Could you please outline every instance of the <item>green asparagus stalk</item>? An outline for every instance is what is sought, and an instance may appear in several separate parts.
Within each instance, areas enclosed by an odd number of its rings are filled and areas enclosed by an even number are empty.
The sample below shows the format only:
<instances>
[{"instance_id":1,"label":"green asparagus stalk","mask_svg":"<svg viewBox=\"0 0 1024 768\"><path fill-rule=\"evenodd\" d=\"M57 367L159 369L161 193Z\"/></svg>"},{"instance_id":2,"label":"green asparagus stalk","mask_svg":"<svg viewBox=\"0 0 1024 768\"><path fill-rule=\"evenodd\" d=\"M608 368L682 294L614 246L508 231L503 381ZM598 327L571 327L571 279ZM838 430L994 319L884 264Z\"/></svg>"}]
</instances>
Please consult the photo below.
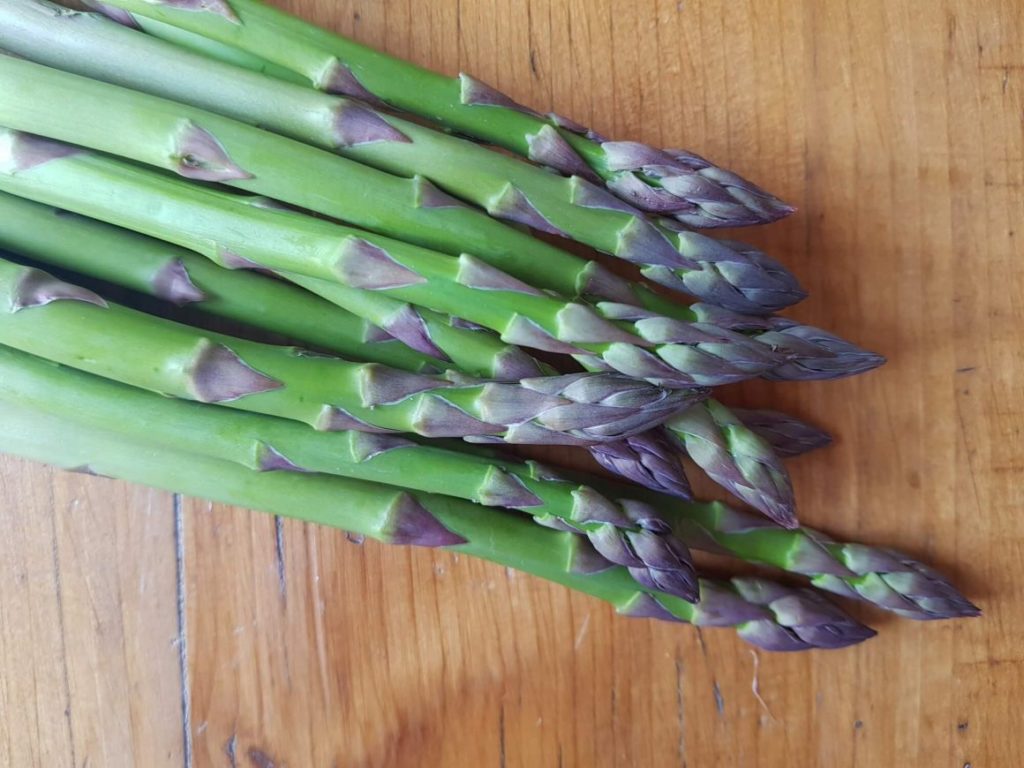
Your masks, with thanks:
<instances>
[{"instance_id":1,"label":"green asparagus stalk","mask_svg":"<svg viewBox=\"0 0 1024 768\"><path fill-rule=\"evenodd\" d=\"M91 427L185 452L233 462L258 471L276 470L324 473L470 500L482 505L518 509L546 519L555 519L574 532L585 534L602 557L638 573L640 584L690 600L696 599L696 580L688 551L666 533L668 527L644 503L606 499L588 487L534 479L526 466L512 462L477 462L470 455L415 443L400 436L371 434L354 431L316 432L294 422L164 397L58 365L0 346L0 397Z\"/></svg>"},{"instance_id":2,"label":"green asparagus stalk","mask_svg":"<svg viewBox=\"0 0 1024 768\"><path fill-rule=\"evenodd\" d=\"M191 252L148 237L0 192L0 247L35 261L109 282L183 307L198 308L208 314L276 333L309 346L344 355L360 350L365 362L376 362L404 370L429 373L440 369L443 363L396 342L379 340L379 330L368 322L305 291L254 272L224 269ZM525 376L542 376L542 370L536 368Z\"/></svg>"},{"instance_id":3,"label":"green asparagus stalk","mask_svg":"<svg viewBox=\"0 0 1024 768\"><path fill-rule=\"evenodd\" d=\"M680 387L701 386L737 381L778 366L782 357L767 345L715 327L656 318L620 323L602 318L588 307L543 293L467 255L456 258L325 221L251 204L237 195L175 179L124 162L4 128L0 132L0 190L137 230L197 251L226 267L260 267L296 273L382 294L462 318L499 332L504 341L554 352L585 355L599 362L602 367L661 385ZM187 133L202 144L208 136L197 126L187 126Z\"/></svg>"},{"instance_id":4,"label":"green asparagus stalk","mask_svg":"<svg viewBox=\"0 0 1024 768\"><path fill-rule=\"evenodd\" d=\"M0 45L36 61L230 115L404 175L421 174L499 216L552 230L527 200L545 200L595 246L646 265L643 271L652 279L738 311L770 312L800 300L805 294L788 271L759 252L718 242L694 233L657 230L616 199L580 180L564 180L473 144L371 111L366 107L213 62L109 22L31 0L12 0L0 7ZM598 266L514 232L429 187L425 191L415 189L416 182L394 178L354 162L323 163L326 184L304 187L321 207L304 205L383 233L456 254L466 250L521 278L567 295L576 290L619 301L644 300L651 309L665 308L650 291L629 289ZM262 170L238 159L227 129L205 117L194 120L227 145L228 153L256 180L234 179L245 188L266 180ZM82 91L76 95L99 120L124 117L122 108L95 109L101 98ZM35 88L23 81L23 91L38 108L51 111L59 99L37 100ZM250 157L285 162L272 152L250 153ZM31 76L24 68L15 74L23 79ZM111 133L124 139L126 130Z\"/></svg>"},{"instance_id":5,"label":"green asparagus stalk","mask_svg":"<svg viewBox=\"0 0 1024 768\"><path fill-rule=\"evenodd\" d=\"M198 7L175 0L112 0L111 6L175 24L245 50L303 77L313 87L387 105L438 122L452 130L504 148L566 174L602 183L621 197L646 210L671 215L694 227L738 226L770 222L790 213L794 210L760 188L690 152L658 149L636 142L610 141L570 120L554 114L541 115L464 73L452 79L364 47L349 39L330 33L255 0L223 0Z\"/></svg>"},{"instance_id":6,"label":"green asparagus stalk","mask_svg":"<svg viewBox=\"0 0 1024 768\"><path fill-rule=\"evenodd\" d=\"M642 430L700 396L688 391L664 391L618 375L596 378L590 374L525 379L517 384L446 378L408 373L376 364L356 364L337 358L210 333L111 304L91 291L60 281L42 271L0 260L0 343L92 373L158 393L301 421L327 432L348 429L378 432L409 432L426 436L580 445L611 439Z\"/></svg>"},{"instance_id":7,"label":"green asparagus stalk","mask_svg":"<svg viewBox=\"0 0 1024 768\"><path fill-rule=\"evenodd\" d=\"M311 294L337 299L335 284L294 275L288 277L308 288L307 292L247 270L226 270L188 250L99 222L0 192L0 247L54 266L90 276L174 303L283 335L312 347L413 372L436 372L449 367L448 359L464 374L509 381L552 374L553 370L524 352L489 335L452 326L448 320L424 310L416 310L377 294L366 294L363 317L370 314L375 322L369 325L364 319ZM418 351L379 331L393 329L407 343L425 325ZM438 338L450 354L429 355L430 338Z\"/></svg>"},{"instance_id":8,"label":"green asparagus stalk","mask_svg":"<svg viewBox=\"0 0 1024 768\"><path fill-rule=\"evenodd\" d=\"M345 199L345 216L359 219L366 227L457 255L467 249L485 261L529 283L568 296L585 295L598 299L598 307L606 318L655 321L660 316L687 322L733 323L786 355L790 362L772 372L772 379L815 380L854 375L880 365L885 359L827 333L780 318L759 321L738 313L764 313L799 299L804 293L783 268L749 246L706 238L671 227L678 246L690 261L701 265L699 271L655 265L646 268L651 277L661 272L661 281L684 280L687 286L673 285L706 299L705 303L682 307L640 285L629 285L592 262L584 261L493 221L465 207L429 207L427 214L391 229L377 223L379 216L357 214L350 199ZM74 34L59 24L52 29L53 7L34 0L11 0L0 8L0 42L41 61L76 69L84 74L190 103L259 124L328 149L337 149L335 126L350 106L309 90L278 82L279 90L263 93L274 80L242 71L236 67L218 68L216 62L192 58L172 46L155 46L146 36L113 29L110 24ZM403 197L387 196L377 208L395 208L394 199L424 200L435 196L416 188ZM54 21L86 25L100 21L60 10ZM366 179L366 170L347 167L343 177ZM322 210L323 201L306 201L306 207ZM328 213L337 216L335 195ZM535 182L550 181L550 176L541 173ZM447 170L461 166L461 161L446 164ZM633 312L629 306L641 305L645 311ZM439 223L431 229L427 218ZM776 302L771 296L790 297ZM468 151L481 152L470 144Z\"/></svg>"},{"instance_id":9,"label":"green asparagus stalk","mask_svg":"<svg viewBox=\"0 0 1024 768\"><path fill-rule=\"evenodd\" d=\"M579 537L545 530L518 516L487 509L461 500L405 491L364 482L325 475L284 472L255 472L239 465L133 441L0 398L0 450L67 468L115 477L164 489L265 511L342 529L390 543L445 547L530 573L612 603L620 614L688 622L697 626L732 626L747 641L767 650L789 651L816 648L840 648L870 639L875 633L811 590L791 589L764 579L700 580L700 603L694 606L675 596L639 590L625 569L613 568L587 574L587 542Z\"/></svg>"},{"instance_id":10,"label":"green asparagus stalk","mask_svg":"<svg viewBox=\"0 0 1024 768\"><path fill-rule=\"evenodd\" d=\"M445 364L402 344L376 340L360 319L333 305L317 301L314 296L252 272L222 269L192 252L115 227L0 192L0 245L35 261L99 279L178 304L186 303L216 317L224 317L289 337L301 343L362 361L377 362L407 371L428 373ZM663 438L647 433L588 448L607 468L644 485L689 498L689 487L678 456ZM452 328L452 332L467 335L471 343L462 345L461 371L484 376L488 367L498 368L492 378L513 380L551 374L549 370L520 350L495 340L500 349L490 349L491 336ZM333 284L319 282L328 295Z\"/></svg>"},{"instance_id":11,"label":"green asparagus stalk","mask_svg":"<svg viewBox=\"0 0 1024 768\"><path fill-rule=\"evenodd\" d=\"M224 270L178 248L93 221L65 214L57 219L52 209L0 193L0 213L6 222L0 243L20 254L159 296L160 281L152 276L173 273L175 281L201 289L215 297L211 312L286 334L296 329L288 323L308 317L304 325L319 329L316 304L310 309L287 286L244 272ZM729 423L729 429L704 429L698 439L692 426L685 441L695 461L726 482L731 491L739 482L748 500L754 500L757 509L792 509L792 492L782 464L738 419L730 418L721 403L714 406ZM603 466L644 486L689 499L690 493L677 449L666 443L663 434L640 434L589 448ZM292 334L300 341L314 343L343 355L364 358L367 352L378 355L372 360L414 372L437 362L427 358L418 359L406 349L394 354L397 344L366 344L361 329L352 322L335 323L328 338ZM528 375L529 357L512 347L510 353L487 354L477 361L471 348L466 349L465 359L482 368L492 360L509 361L502 371L522 370ZM707 423L707 414L693 413L674 420L673 424ZM765 474L764 466L783 478L780 482L757 482ZM261 292L256 294L258 304L249 303L247 291L254 288ZM253 317L254 307L271 307ZM768 494L766 501L757 501L757 493ZM743 461L753 450L756 461ZM792 523L790 513L780 522ZM335 310L328 315L333 318L343 311ZM136 276L125 272L134 266ZM355 332L345 333L346 327L354 327ZM208 308L209 300L198 304Z\"/></svg>"},{"instance_id":12,"label":"green asparagus stalk","mask_svg":"<svg viewBox=\"0 0 1024 768\"><path fill-rule=\"evenodd\" d=\"M392 343L367 344L361 326L342 310L326 307L327 314L320 316L321 306L305 301L306 295L258 275L220 268L187 251L122 230L0 193L0 214L6 225L0 232L0 245L32 258L153 295L166 295L165 282L177 293L199 291L205 297L194 304L210 312L283 334L345 356L375 361L408 371L427 371L439 362ZM689 485L680 460L679 441L667 438L663 431L637 435L588 447L591 453L606 468L647 487L690 499ZM734 458L730 446L760 446L760 458L778 473L785 473L784 467L734 418L727 434L712 430L712 440L695 441L694 459L720 476L725 465L727 480L741 475L742 462ZM540 365L517 348L479 350L471 344L463 347L461 358L467 372L487 368L500 361L499 371L514 379L540 375L529 370ZM789 488L789 482L744 486L752 492L775 494L775 498L755 506L771 509L792 503L791 493L780 499L775 487ZM490 338L484 335L467 333L470 337ZM315 334L299 334L307 328Z\"/></svg>"}]
</instances>

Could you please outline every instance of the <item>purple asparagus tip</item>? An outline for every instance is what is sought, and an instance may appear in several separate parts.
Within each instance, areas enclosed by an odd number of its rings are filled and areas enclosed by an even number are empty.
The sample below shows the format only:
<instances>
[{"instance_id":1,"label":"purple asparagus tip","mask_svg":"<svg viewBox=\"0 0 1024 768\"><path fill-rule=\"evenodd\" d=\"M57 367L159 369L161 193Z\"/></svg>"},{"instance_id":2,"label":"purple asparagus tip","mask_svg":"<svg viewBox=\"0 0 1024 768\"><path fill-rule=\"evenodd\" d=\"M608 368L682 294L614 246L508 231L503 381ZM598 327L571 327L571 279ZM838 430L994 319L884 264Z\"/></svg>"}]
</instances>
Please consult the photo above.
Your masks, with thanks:
<instances>
[{"instance_id":1,"label":"purple asparagus tip","mask_svg":"<svg viewBox=\"0 0 1024 768\"><path fill-rule=\"evenodd\" d=\"M859 544L835 544L819 533L818 538L854 576L843 576L824 574L813 577L812 582L815 586L843 596L863 600L907 618L918 620L933 620L976 617L981 615L981 610L958 591L948 579L934 569L921 563L898 551L871 547Z\"/></svg>"},{"instance_id":2,"label":"purple asparagus tip","mask_svg":"<svg viewBox=\"0 0 1024 768\"><path fill-rule=\"evenodd\" d=\"M680 460L680 453L673 446L662 430L656 429L617 441L600 444L590 447L590 453L602 467L641 486L687 500L692 499L692 491Z\"/></svg>"},{"instance_id":3,"label":"purple asparagus tip","mask_svg":"<svg viewBox=\"0 0 1024 768\"><path fill-rule=\"evenodd\" d=\"M871 352L826 331L808 325L791 325L777 330L772 330L755 337L760 341L779 351L791 353L791 357L786 363L763 375L765 379L777 381L799 381L836 379L857 375L875 369L886 362L886 358L878 353Z\"/></svg>"},{"instance_id":4,"label":"purple asparagus tip","mask_svg":"<svg viewBox=\"0 0 1024 768\"><path fill-rule=\"evenodd\" d=\"M739 627L738 632L744 639L767 650L778 651L795 651L815 648L828 649L839 649L860 643L876 635L875 631L849 616L821 594L810 589L792 589L777 583L755 578L738 578L732 580L732 585L746 601L766 607L772 615L771 621L761 620Z\"/></svg>"},{"instance_id":5,"label":"purple asparagus tip","mask_svg":"<svg viewBox=\"0 0 1024 768\"><path fill-rule=\"evenodd\" d=\"M790 458L824 447L832 443L832 438L830 434L792 416L768 409L745 409L731 408L732 412L742 421L744 425L768 443L778 456Z\"/></svg>"},{"instance_id":6,"label":"purple asparagus tip","mask_svg":"<svg viewBox=\"0 0 1024 768\"><path fill-rule=\"evenodd\" d=\"M716 228L770 223L792 213L795 209L754 184L733 173L718 167L698 155L680 150L660 150L638 142L606 142L601 143L609 170L615 175L607 184L617 195L648 212L671 216L693 228Z\"/></svg>"},{"instance_id":7,"label":"purple asparagus tip","mask_svg":"<svg viewBox=\"0 0 1024 768\"><path fill-rule=\"evenodd\" d=\"M670 433L681 441L687 453L712 479L780 525L791 529L798 526L795 510L796 503L788 472L769 444L747 428L728 408L714 401L709 401L693 407L673 417L666 425Z\"/></svg>"}]
</instances>

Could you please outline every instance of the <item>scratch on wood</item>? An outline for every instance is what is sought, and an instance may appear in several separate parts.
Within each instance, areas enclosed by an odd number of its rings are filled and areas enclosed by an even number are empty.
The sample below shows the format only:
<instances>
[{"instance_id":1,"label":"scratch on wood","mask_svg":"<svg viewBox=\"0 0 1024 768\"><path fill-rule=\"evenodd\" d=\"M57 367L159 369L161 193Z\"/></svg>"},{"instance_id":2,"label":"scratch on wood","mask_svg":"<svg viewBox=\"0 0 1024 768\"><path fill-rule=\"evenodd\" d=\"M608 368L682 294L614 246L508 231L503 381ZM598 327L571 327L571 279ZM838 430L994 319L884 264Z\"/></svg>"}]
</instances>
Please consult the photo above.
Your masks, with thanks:
<instances>
[{"instance_id":1,"label":"scratch on wood","mask_svg":"<svg viewBox=\"0 0 1024 768\"><path fill-rule=\"evenodd\" d=\"M53 500L51 487L51 538L52 560L60 637L62 672L66 705L64 710L64 714L68 730L70 751L73 765L78 765L75 749L75 741L72 714L70 683L68 665L68 653L66 637L62 580L58 547L57 523L56 519L57 513Z\"/></svg>"},{"instance_id":2,"label":"scratch on wood","mask_svg":"<svg viewBox=\"0 0 1024 768\"><path fill-rule=\"evenodd\" d=\"M581 625L574 643L574 649L578 651L587 633L590 620L590 614L589 611Z\"/></svg>"},{"instance_id":3,"label":"scratch on wood","mask_svg":"<svg viewBox=\"0 0 1024 768\"><path fill-rule=\"evenodd\" d=\"M759 666L760 662L758 654L754 650L749 650L753 660L753 672L751 688L753 695L760 705L771 721L775 721L774 715L761 695L759 687Z\"/></svg>"},{"instance_id":4,"label":"scratch on wood","mask_svg":"<svg viewBox=\"0 0 1024 768\"><path fill-rule=\"evenodd\" d=\"M191 725L191 695L187 635L185 555L185 537L182 498L180 494L173 494L174 535L176 555L177 605L179 668L182 691L181 708L182 714L184 767L189 768L193 767L193 749Z\"/></svg>"},{"instance_id":5,"label":"scratch on wood","mask_svg":"<svg viewBox=\"0 0 1024 768\"><path fill-rule=\"evenodd\" d=\"M714 671L711 666L702 630L698 627L696 631L699 645L705 665L712 678L712 691L717 711L720 717L724 717L725 702Z\"/></svg>"},{"instance_id":6,"label":"scratch on wood","mask_svg":"<svg viewBox=\"0 0 1024 768\"><path fill-rule=\"evenodd\" d=\"M500 768L505 768L506 764L506 750L505 727L505 716L504 703L502 703L499 712L499 764Z\"/></svg>"},{"instance_id":7,"label":"scratch on wood","mask_svg":"<svg viewBox=\"0 0 1024 768\"><path fill-rule=\"evenodd\" d=\"M279 586L280 592L282 599L286 600L287 594L287 580L284 556L284 534L283 519L279 516L275 516L275 553Z\"/></svg>"},{"instance_id":8,"label":"scratch on wood","mask_svg":"<svg viewBox=\"0 0 1024 768\"><path fill-rule=\"evenodd\" d=\"M678 648L675 661L676 679L676 689L677 721L679 732L679 737L677 747L678 755L683 768L687 766L686 754L685 731L685 703L683 685L684 680L683 673L683 665L678 656Z\"/></svg>"},{"instance_id":9,"label":"scratch on wood","mask_svg":"<svg viewBox=\"0 0 1024 768\"><path fill-rule=\"evenodd\" d=\"M237 768L237 732L233 731L231 736L227 742L225 743L224 750L229 760L230 768Z\"/></svg>"}]
</instances>

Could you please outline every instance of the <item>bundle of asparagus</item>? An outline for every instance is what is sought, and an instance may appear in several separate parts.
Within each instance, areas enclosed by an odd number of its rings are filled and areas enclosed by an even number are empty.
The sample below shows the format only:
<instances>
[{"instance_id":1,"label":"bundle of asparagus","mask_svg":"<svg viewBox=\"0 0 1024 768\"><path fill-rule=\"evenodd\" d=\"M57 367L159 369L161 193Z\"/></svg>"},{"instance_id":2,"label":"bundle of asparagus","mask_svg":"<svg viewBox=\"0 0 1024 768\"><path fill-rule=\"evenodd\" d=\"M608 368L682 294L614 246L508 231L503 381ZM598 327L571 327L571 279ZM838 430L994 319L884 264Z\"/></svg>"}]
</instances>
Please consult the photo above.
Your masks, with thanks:
<instances>
[{"instance_id":1,"label":"bundle of asparagus","mask_svg":"<svg viewBox=\"0 0 1024 768\"><path fill-rule=\"evenodd\" d=\"M0 22L0 448L18 455L345 528L386 542L455 549L523 570L607 600L625 615L734 627L745 640L772 651L844 647L875 634L823 596L823 590L921 620L977 615L977 609L940 575L903 554L838 541L800 525L784 459L828 444L829 435L777 410L733 410L711 397L710 387L760 376L772 380L819 380L859 374L884 360L826 331L771 314L806 296L786 268L754 248L692 230L773 221L792 209L754 185L690 152L606 139L566 119L525 108L465 74L453 80L382 55L251 0L113 0L96 16L38 0L4 0ZM725 554L808 578L811 586L792 587L764 578L709 579L698 575L690 548ZM583 447L620 482L544 467L507 451L524 443ZM639 267L632 281L505 222L576 240ZM695 500L683 466L684 456L755 511ZM653 290L644 279L700 299L688 304ZM446 129L512 151L521 160L449 134Z\"/></svg>"}]
</instances>

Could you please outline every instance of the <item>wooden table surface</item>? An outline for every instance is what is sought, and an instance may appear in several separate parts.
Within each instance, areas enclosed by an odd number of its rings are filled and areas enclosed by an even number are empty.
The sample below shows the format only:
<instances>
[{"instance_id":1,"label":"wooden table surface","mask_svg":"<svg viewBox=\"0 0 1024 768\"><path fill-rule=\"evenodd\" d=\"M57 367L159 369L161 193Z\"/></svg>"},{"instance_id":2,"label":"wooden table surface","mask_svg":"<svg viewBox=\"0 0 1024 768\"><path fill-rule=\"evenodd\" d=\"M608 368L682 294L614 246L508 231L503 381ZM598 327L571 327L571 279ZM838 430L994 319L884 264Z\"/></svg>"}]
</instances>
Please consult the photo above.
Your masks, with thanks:
<instances>
[{"instance_id":1,"label":"wooden table surface","mask_svg":"<svg viewBox=\"0 0 1024 768\"><path fill-rule=\"evenodd\" d=\"M692 148L769 186L801 210L783 224L742 234L796 269L813 296L792 313L887 354L891 362L878 372L843 382L742 386L726 399L789 409L836 431L836 446L792 464L804 519L837 535L897 546L948 570L985 611L983 620L921 625L853 607L881 633L856 650L791 655L756 654L729 633L616 618L607 606L515 573L448 554L355 544L336 532L3 458L0 462L2 548L0 552L0 765L15 767L201 766L351 768L386 766L766 766L1015 768L1024 764L1024 606L1022 602L1024 466L1020 328L1024 315L1024 8L1018 0L515 0L291 0L289 8L379 47L452 74L464 68L535 107L556 109L617 137Z\"/></svg>"}]
</instances>

